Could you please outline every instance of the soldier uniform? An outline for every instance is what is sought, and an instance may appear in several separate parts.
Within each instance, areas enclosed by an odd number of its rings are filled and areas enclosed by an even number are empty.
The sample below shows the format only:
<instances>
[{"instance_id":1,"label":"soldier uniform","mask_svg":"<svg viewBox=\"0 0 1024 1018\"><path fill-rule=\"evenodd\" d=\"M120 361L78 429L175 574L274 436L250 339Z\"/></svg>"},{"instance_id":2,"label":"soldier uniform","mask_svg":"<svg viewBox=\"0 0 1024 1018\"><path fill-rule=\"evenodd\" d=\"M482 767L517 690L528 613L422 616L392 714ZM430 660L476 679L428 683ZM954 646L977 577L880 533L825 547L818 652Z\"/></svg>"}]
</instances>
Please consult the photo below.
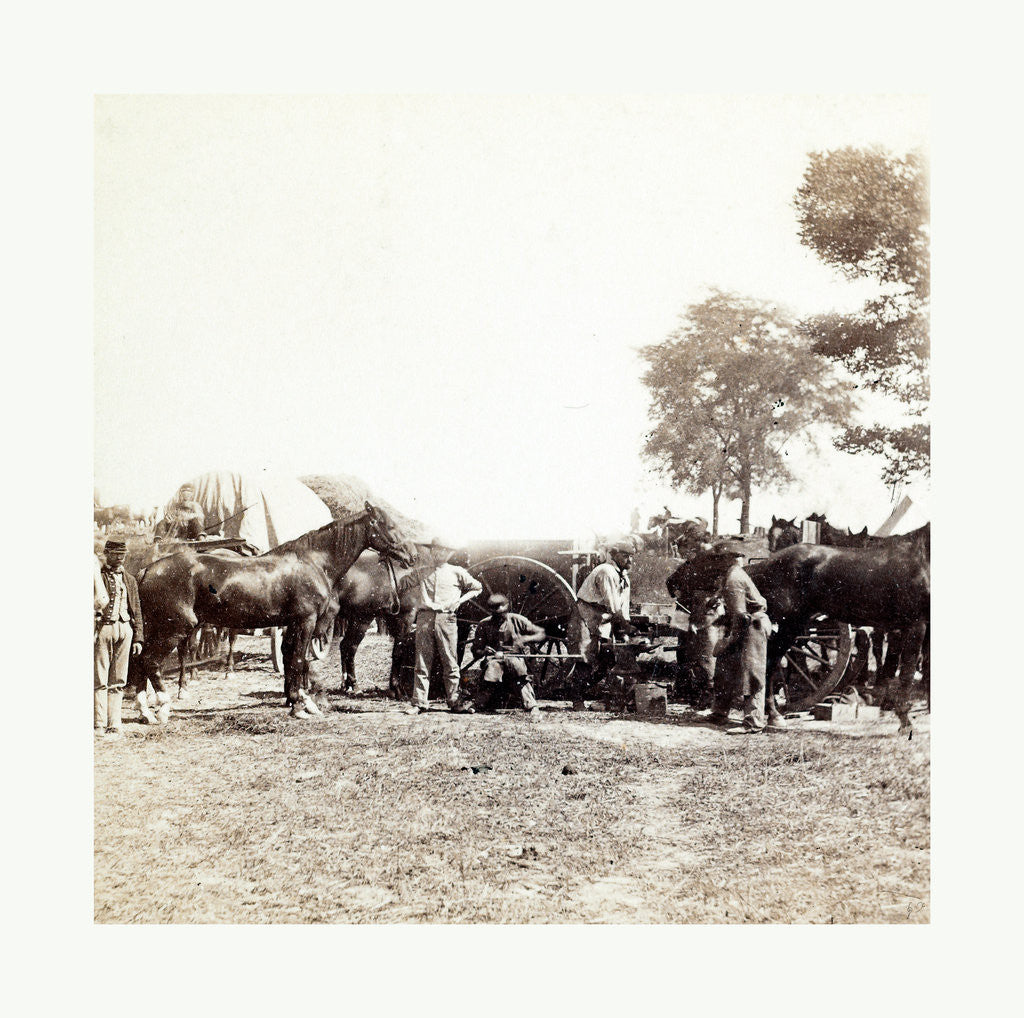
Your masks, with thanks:
<instances>
[{"instance_id":1,"label":"soldier uniform","mask_svg":"<svg viewBox=\"0 0 1024 1018\"><path fill-rule=\"evenodd\" d=\"M507 655L522 650L524 646L546 640L547 634L523 615L509 612L509 602L503 595L497 594L488 598L488 607L493 613L477 627L473 645L473 654L484 662L480 689L482 710L490 708L505 683L510 681L517 689L524 709L530 712L531 720L539 720L539 709L525 661L521 658Z\"/></svg>"},{"instance_id":2,"label":"soldier uniform","mask_svg":"<svg viewBox=\"0 0 1024 1018\"><path fill-rule=\"evenodd\" d=\"M101 598L94 597L95 642L94 647L94 734L120 735L121 731L121 710L124 687L127 679L129 655L141 653L143 638L143 620L137 584L134 577L122 569L127 547L123 541L109 540L104 546L106 562L100 573L107 597L106 606L96 609Z\"/></svg>"}]
</instances>

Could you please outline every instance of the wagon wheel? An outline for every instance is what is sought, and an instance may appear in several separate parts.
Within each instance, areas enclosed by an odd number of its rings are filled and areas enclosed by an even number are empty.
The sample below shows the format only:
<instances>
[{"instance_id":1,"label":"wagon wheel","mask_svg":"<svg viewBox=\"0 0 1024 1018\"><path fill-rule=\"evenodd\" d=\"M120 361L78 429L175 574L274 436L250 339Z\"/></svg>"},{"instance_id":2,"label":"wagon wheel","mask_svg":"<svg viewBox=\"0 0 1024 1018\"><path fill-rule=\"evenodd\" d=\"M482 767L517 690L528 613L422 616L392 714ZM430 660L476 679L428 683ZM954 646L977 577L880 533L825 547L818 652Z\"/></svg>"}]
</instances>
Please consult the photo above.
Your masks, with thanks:
<instances>
[{"instance_id":1,"label":"wagon wheel","mask_svg":"<svg viewBox=\"0 0 1024 1018\"><path fill-rule=\"evenodd\" d=\"M848 624L836 622L824 616L819 616L810 622L785 653L781 663L783 676L781 685L785 698L784 711L791 712L808 710L838 687L848 666L853 646L852 631Z\"/></svg>"},{"instance_id":2,"label":"wagon wheel","mask_svg":"<svg viewBox=\"0 0 1024 1018\"><path fill-rule=\"evenodd\" d=\"M527 659L526 663L538 692L548 692L561 688L566 684L576 665L575 658L569 657L568 634L569 620L575 606L575 596L569 583L550 567L536 560L514 556L501 556L478 562L470 568L471 574L481 582L483 589L477 599L464 603L459 612L459 620L472 629L488 615L485 605L489 596L500 593L508 598L511 612L523 615L546 631L548 638L533 648L531 653L551 655L547 658Z\"/></svg>"}]
</instances>

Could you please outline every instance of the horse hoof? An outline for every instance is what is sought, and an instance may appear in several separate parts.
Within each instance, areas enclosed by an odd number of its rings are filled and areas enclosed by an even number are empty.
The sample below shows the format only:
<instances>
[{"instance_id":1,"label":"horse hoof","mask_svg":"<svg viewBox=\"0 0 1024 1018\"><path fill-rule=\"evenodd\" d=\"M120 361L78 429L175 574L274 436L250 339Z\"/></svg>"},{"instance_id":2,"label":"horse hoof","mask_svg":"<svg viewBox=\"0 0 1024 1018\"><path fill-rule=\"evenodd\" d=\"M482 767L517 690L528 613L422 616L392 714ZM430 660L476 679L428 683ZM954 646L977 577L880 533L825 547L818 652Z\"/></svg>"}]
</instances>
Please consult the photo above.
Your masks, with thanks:
<instances>
[{"instance_id":1,"label":"horse hoof","mask_svg":"<svg viewBox=\"0 0 1024 1018\"><path fill-rule=\"evenodd\" d=\"M178 701L187 701L191 700L191 694L188 689L180 689L178 692Z\"/></svg>"},{"instance_id":2,"label":"horse hoof","mask_svg":"<svg viewBox=\"0 0 1024 1018\"><path fill-rule=\"evenodd\" d=\"M235 674L232 670L228 672L226 672L224 677L226 681L233 681L235 678Z\"/></svg>"},{"instance_id":3,"label":"horse hoof","mask_svg":"<svg viewBox=\"0 0 1024 1018\"><path fill-rule=\"evenodd\" d=\"M159 724L165 724L169 719L171 708L170 703L164 703L157 711L156 717Z\"/></svg>"}]
</instances>

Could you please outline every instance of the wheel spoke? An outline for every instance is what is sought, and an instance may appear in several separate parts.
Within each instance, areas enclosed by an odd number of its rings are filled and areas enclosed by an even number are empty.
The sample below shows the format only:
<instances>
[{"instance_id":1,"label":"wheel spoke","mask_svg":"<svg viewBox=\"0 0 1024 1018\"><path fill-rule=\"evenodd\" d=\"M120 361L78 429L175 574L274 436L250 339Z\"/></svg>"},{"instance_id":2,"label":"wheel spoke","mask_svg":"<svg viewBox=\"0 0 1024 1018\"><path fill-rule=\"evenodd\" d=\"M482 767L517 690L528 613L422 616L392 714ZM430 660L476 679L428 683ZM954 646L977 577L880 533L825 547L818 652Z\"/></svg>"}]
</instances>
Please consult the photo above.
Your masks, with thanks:
<instances>
[{"instance_id":1,"label":"wheel spoke","mask_svg":"<svg viewBox=\"0 0 1024 1018\"><path fill-rule=\"evenodd\" d=\"M787 654L787 659L792 668L796 670L810 688L814 689L817 685L811 678L795 660Z\"/></svg>"},{"instance_id":2,"label":"wheel spoke","mask_svg":"<svg viewBox=\"0 0 1024 1018\"><path fill-rule=\"evenodd\" d=\"M801 647L794 647L790 649L789 653L799 653L822 664L831 667L832 659L825 657L818 653L816 653L809 648Z\"/></svg>"}]
</instances>

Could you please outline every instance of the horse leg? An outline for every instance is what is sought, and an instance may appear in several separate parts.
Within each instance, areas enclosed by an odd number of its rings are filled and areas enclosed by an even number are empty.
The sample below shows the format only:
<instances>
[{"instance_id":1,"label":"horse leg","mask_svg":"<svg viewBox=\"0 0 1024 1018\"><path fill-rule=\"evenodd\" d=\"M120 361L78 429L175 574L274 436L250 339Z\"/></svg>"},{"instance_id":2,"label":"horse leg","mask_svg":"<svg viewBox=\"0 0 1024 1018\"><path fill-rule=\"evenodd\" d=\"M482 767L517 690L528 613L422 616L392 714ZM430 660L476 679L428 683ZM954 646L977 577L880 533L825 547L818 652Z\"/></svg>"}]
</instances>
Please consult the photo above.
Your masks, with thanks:
<instances>
[{"instance_id":1,"label":"horse leg","mask_svg":"<svg viewBox=\"0 0 1024 1018\"><path fill-rule=\"evenodd\" d=\"M354 693L356 688L355 656L372 619L347 619L344 634L340 642L340 652L343 680L343 687L346 692Z\"/></svg>"},{"instance_id":2,"label":"horse leg","mask_svg":"<svg viewBox=\"0 0 1024 1018\"><path fill-rule=\"evenodd\" d=\"M312 716L322 716L322 712L310 696L306 689L309 677L309 663L307 659L308 644L317 618L314 616L302 622L289 625L285 631L282 646L287 696L292 705L291 717L306 719Z\"/></svg>"},{"instance_id":3,"label":"horse leg","mask_svg":"<svg viewBox=\"0 0 1024 1018\"><path fill-rule=\"evenodd\" d=\"M782 717L777 706L776 695L779 685L780 664L786 652L793 643L804 627L803 620L796 622L786 621L780 622L778 632L769 637L766 663L765 702L768 721L776 723Z\"/></svg>"},{"instance_id":4,"label":"horse leg","mask_svg":"<svg viewBox=\"0 0 1024 1018\"><path fill-rule=\"evenodd\" d=\"M135 697L143 722L147 724L157 724L167 720L169 713L169 701L160 672L160 667L165 657L178 645L180 638L172 634L157 634L146 640L141 654L130 662L129 681L134 688ZM150 710L147 698L147 683L152 683L160 709L157 716Z\"/></svg>"},{"instance_id":5,"label":"horse leg","mask_svg":"<svg viewBox=\"0 0 1024 1018\"><path fill-rule=\"evenodd\" d=\"M410 659L411 651L411 640L407 637L396 637L393 643L391 665L391 670L389 678L389 695L396 700L409 700L412 694L411 683L406 681L407 665Z\"/></svg>"},{"instance_id":6,"label":"horse leg","mask_svg":"<svg viewBox=\"0 0 1024 1018\"><path fill-rule=\"evenodd\" d=\"M921 653L922 686L926 695L927 708L930 713L931 708L930 687L930 622L925 629Z\"/></svg>"},{"instance_id":7,"label":"horse leg","mask_svg":"<svg viewBox=\"0 0 1024 1018\"><path fill-rule=\"evenodd\" d=\"M196 628L193 632L179 640L177 647L179 661L178 700L187 700L191 697L188 688L190 679L195 679L196 661L198 654L198 644L202 628Z\"/></svg>"},{"instance_id":8,"label":"horse leg","mask_svg":"<svg viewBox=\"0 0 1024 1018\"><path fill-rule=\"evenodd\" d=\"M225 680L234 680L234 652L235 642L237 638L237 631L233 629L227 629L228 639L228 645L226 663Z\"/></svg>"},{"instance_id":9,"label":"horse leg","mask_svg":"<svg viewBox=\"0 0 1024 1018\"><path fill-rule=\"evenodd\" d=\"M906 734L912 738L913 727L909 715L917 666L922 649L927 628L927 622L923 620L902 630L902 642L899 658L899 674L896 695L896 713L899 720L899 734Z\"/></svg>"}]
</instances>

